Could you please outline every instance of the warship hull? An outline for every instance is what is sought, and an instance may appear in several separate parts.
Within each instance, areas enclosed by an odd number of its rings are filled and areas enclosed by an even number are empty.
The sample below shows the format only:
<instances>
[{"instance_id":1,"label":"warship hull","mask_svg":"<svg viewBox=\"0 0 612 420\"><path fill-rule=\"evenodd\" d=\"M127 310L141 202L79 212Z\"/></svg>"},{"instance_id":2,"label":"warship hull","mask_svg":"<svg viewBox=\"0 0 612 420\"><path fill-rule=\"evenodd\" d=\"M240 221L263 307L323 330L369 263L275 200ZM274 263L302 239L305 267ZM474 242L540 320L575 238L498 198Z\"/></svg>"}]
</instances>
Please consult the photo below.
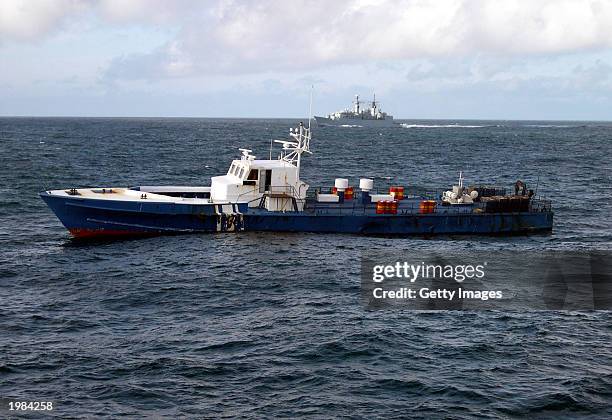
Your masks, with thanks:
<instances>
[{"instance_id":1,"label":"warship hull","mask_svg":"<svg viewBox=\"0 0 612 420\"><path fill-rule=\"evenodd\" d=\"M325 117L315 116L314 119L318 126L325 126L348 127L392 127L394 123L393 119L371 119L353 118L349 118L333 119Z\"/></svg>"}]
</instances>

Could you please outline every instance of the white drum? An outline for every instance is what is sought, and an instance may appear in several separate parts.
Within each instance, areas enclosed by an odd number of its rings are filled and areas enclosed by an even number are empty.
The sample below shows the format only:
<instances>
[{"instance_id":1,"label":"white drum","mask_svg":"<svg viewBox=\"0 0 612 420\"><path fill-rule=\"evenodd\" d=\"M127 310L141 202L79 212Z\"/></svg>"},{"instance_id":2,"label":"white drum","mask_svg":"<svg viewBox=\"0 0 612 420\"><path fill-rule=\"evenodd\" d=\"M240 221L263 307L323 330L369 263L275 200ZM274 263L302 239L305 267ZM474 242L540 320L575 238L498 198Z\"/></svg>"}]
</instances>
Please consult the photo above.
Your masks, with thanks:
<instances>
[{"instance_id":1,"label":"white drum","mask_svg":"<svg viewBox=\"0 0 612 420\"><path fill-rule=\"evenodd\" d=\"M341 191L346 190L346 187L347 189L349 185L348 183L348 179L338 178L336 179L335 180L335 185L334 183L335 188L336 188Z\"/></svg>"},{"instance_id":2,"label":"white drum","mask_svg":"<svg viewBox=\"0 0 612 420\"><path fill-rule=\"evenodd\" d=\"M372 179L361 178L359 184L359 188L363 191L370 191L373 189L373 185L374 183Z\"/></svg>"}]
</instances>

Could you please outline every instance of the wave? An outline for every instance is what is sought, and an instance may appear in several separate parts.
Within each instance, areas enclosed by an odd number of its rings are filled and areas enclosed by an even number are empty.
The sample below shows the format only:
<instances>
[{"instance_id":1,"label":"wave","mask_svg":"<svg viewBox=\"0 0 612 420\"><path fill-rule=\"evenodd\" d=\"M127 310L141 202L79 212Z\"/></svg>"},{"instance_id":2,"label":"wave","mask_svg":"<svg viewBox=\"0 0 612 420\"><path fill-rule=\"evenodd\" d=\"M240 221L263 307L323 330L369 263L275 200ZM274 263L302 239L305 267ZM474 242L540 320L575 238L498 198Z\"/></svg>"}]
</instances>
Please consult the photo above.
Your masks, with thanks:
<instances>
[{"instance_id":1,"label":"wave","mask_svg":"<svg viewBox=\"0 0 612 420\"><path fill-rule=\"evenodd\" d=\"M579 128L586 127L586 125L558 124L531 124L509 125L500 124L486 125L476 125L454 124L415 124L401 123L400 125L404 128L491 128L489 127L498 128L504 127L509 128L575 128Z\"/></svg>"},{"instance_id":2,"label":"wave","mask_svg":"<svg viewBox=\"0 0 612 420\"><path fill-rule=\"evenodd\" d=\"M470 125L450 124L445 124L441 125L435 124L430 125L426 124L410 124L402 123L401 126L405 128L478 128L493 127L489 125Z\"/></svg>"},{"instance_id":3,"label":"wave","mask_svg":"<svg viewBox=\"0 0 612 420\"><path fill-rule=\"evenodd\" d=\"M585 127L585 125L564 125L544 124L529 124L524 126L524 127L537 128L576 128Z\"/></svg>"},{"instance_id":4,"label":"wave","mask_svg":"<svg viewBox=\"0 0 612 420\"><path fill-rule=\"evenodd\" d=\"M344 124L339 126L340 127L349 128L362 127L364 126L358 125L352 125L348 124Z\"/></svg>"}]
</instances>

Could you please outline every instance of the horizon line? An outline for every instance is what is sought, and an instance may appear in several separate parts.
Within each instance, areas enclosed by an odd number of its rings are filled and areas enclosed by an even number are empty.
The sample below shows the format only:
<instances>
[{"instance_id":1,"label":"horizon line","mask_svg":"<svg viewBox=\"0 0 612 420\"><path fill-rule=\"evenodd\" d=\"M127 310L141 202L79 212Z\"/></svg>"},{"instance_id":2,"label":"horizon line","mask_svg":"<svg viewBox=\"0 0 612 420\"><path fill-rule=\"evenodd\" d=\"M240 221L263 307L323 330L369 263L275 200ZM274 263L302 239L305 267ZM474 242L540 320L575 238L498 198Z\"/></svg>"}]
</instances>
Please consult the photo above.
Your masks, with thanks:
<instances>
[{"instance_id":1,"label":"horizon line","mask_svg":"<svg viewBox=\"0 0 612 420\"><path fill-rule=\"evenodd\" d=\"M79 115L0 115L0 118L52 118L56 119L67 118L98 119L233 119L270 120L300 120L308 121L309 117L255 117L219 116L215 117L197 116L101 116ZM506 118L433 118L394 118L394 121L526 121L577 122L603 122L610 123L612 120L584 119L528 119Z\"/></svg>"}]
</instances>

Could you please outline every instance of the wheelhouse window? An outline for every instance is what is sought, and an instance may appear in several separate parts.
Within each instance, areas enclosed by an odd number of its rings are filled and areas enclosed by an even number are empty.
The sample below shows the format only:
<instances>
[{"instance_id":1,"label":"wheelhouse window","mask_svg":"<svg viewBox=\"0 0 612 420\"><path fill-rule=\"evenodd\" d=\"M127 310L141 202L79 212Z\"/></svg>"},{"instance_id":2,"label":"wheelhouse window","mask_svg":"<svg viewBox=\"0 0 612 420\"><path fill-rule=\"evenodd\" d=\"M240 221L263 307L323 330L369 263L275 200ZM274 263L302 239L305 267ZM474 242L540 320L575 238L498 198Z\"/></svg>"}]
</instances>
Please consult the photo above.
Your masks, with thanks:
<instances>
[{"instance_id":1,"label":"wheelhouse window","mask_svg":"<svg viewBox=\"0 0 612 420\"><path fill-rule=\"evenodd\" d=\"M232 164L229 169L228 171L228 175L233 175L235 171L236 167L236 165L234 164Z\"/></svg>"},{"instance_id":2,"label":"wheelhouse window","mask_svg":"<svg viewBox=\"0 0 612 420\"><path fill-rule=\"evenodd\" d=\"M256 169L251 169L246 180L244 182L243 180L243 185L256 185L259 175L259 171Z\"/></svg>"},{"instance_id":3,"label":"wheelhouse window","mask_svg":"<svg viewBox=\"0 0 612 420\"><path fill-rule=\"evenodd\" d=\"M247 180L257 180L258 178L258 170L256 169L251 169L247 178Z\"/></svg>"}]
</instances>

